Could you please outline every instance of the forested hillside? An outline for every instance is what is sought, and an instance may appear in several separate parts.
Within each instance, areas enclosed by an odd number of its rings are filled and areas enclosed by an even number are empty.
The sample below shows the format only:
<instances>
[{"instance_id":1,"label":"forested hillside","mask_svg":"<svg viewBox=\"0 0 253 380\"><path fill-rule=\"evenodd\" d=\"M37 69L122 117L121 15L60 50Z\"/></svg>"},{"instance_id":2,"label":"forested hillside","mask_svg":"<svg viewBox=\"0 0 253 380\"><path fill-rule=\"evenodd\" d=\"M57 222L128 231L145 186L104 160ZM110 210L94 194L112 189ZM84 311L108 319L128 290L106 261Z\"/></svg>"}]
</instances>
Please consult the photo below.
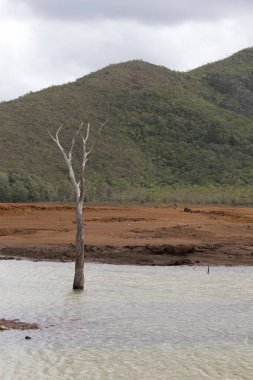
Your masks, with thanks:
<instances>
[{"instance_id":1,"label":"forested hillside","mask_svg":"<svg viewBox=\"0 0 253 380\"><path fill-rule=\"evenodd\" d=\"M177 72L141 61L133 61L109 66L75 81L61 86L56 86L34 93L30 93L15 100L0 104L1 145L0 156L0 201L9 201L70 200L72 194L66 166L57 148L48 135L47 130L53 132L63 123L61 138L64 146L69 147L71 136L82 121L91 123L92 129L91 141L96 136L100 123L107 119L106 125L92 154L87 171L87 200L148 200L147 194L155 199L155 194L160 194L163 200L180 200L184 191L195 189L196 194L206 190L209 195L225 188L229 197L238 191L237 198L243 199L242 192L249 195L245 198L250 199L253 180L253 48L249 48L221 61L207 65L186 73ZM81 147L77 146L77 158Z\"/></svg>"}]
</instances>

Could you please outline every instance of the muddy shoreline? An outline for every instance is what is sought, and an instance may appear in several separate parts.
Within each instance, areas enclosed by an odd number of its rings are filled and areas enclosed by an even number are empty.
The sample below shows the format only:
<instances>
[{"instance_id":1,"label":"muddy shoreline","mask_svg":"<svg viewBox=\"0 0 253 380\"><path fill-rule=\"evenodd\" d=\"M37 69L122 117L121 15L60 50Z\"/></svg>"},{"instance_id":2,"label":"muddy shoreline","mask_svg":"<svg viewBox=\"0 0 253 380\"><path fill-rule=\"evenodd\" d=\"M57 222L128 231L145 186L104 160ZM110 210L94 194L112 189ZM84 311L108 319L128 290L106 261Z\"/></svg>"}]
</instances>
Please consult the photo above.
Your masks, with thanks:
<instances>
[{"instance_id":1,"label":"muddy shoreline","mask_svg":"<svg viewBox=\"0 0 253 380\"><path fill-rule=\"evenodd\" d=\"M191 245L180 245L176 246L163 244L164 245L148 245L142 246L125 246L121 247L107 246L85 246L85 262L90 263L97 263L121 265L135 265L166 266L189 265L200 266L204 265L215 266L241 266L239 265L249 266L253 265L253 252L247 250L245 246L240 252L234 250L230 247L223 247L218 244L216 245L195 246ZM10 247L2 248L0 252L0 260L17 260L26 259L34 261L70 262L74 261L75 253L74 245L52 245L44 247L23 247Z\"/></svg>"},{"instance_id":2,"label":"muddy shoreline","mask_svg":"<svg viewBox=\"0 0 253 380\"><path fill-rule=\"evenodd\" d=\"M86 262L115 264L144 265L220 265L224 266L253 265L253 208L241 208L222 206L181 205L176 208L165 205L146 206L128 205L98 205L84 207L85 237L86 241L85 252ZM21 204L0 204L0 259L27 259L37 261L45 260L66 262L74 260L75 250L74 243L76 226L75 221L75 209L73 205Z\"/></svg>"}]
</instances>

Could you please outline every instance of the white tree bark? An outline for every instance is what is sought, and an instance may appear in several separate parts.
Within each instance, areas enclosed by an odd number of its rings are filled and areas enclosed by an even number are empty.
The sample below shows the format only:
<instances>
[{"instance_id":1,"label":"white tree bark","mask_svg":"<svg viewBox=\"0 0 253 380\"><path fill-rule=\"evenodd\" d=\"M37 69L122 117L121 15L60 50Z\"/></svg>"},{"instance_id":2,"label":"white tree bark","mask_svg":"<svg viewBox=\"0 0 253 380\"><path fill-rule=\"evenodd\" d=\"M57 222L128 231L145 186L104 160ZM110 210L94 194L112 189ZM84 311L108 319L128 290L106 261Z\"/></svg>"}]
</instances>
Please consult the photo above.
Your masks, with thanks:
<instances>
[{"instance_id":1,"label":"white tree bark","mask_svg":"<svg viewBox=\"0 0 253 380\"><path fill-rule=\"evenodd\" d=\"M73 137L71 147L68 154L65 151L59 140L59 133L62 127L62 124L57 131L55 137L52 136L50 132L48 132L50 136L57 145L62 153L68 167L70 179L75 190L76 198L76 223L77 227L76 234L76 247L75 268L75 272L73 285L73 289L82 290L84 287L85 278L84 280L84 233L83 214L84 192L84 180L85 168L88 160L88 156L91 152L96 142L96 139L89 150L87 150L87 143L89 138L90 130L90 125L91 124L87 123L86 134L84 138L81 132L83 124L82 122L79 128ZM72 155L75 143L77 136L80 136L82 140L82 157L81 168L80 173L77 181L75 173L73 169L72 160ZM100 132L104 125L103 123L100 127Z\"/></svg>"}]
</instances>

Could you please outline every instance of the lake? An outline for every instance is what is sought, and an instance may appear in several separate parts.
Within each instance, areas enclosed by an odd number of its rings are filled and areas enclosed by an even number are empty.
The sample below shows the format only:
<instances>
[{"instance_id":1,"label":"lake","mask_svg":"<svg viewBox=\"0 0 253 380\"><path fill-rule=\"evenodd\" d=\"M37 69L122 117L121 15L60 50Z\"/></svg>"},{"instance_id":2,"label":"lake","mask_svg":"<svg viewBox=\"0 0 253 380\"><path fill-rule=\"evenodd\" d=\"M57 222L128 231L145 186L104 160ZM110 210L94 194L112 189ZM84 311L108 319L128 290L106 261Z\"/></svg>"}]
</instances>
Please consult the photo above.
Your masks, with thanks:
<instances>
[{"instance_id":1,"label":"lake","mask_svg":"<svg viewBox=\"0 0 253 380\"><path fill-rule=\"evenodd\" d=\"M0 380L81 379L115 379L148 380L167 379L172 380L203 379L228 380L252 379L253 369L253 271L251 267L211 267L209 276L205 267L169 267L119 266L96 264L87 264L85 268L86 276L86 289L83 293L71 291L74 267L72 263L31 262L26 261L0 261L0 318L13 319L17 318L26 322L37 322L40 326L41 330L0 332ZM26 335L32 336L32 340L25 340Z\"/></svg>"}]
</instances>

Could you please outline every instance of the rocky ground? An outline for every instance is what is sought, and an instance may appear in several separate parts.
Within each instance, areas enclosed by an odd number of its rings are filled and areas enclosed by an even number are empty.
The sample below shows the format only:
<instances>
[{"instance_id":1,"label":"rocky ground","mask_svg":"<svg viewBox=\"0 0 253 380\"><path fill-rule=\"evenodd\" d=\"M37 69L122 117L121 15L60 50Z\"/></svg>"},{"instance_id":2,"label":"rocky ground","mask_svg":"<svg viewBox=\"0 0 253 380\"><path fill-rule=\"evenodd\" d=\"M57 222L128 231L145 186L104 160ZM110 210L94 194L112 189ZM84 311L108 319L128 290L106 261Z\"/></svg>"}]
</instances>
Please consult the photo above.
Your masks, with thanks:
<instances>
[{"instance_id":1,"label":"rocky ground","mask_svg":"<svg viewBox=\"0 0 253 380\"><path fill-rule=\"evenodd\" d=\"M38 329L38 325L35 323L29 323L21 322L17 319L13 320L0 319L0 332L2 331L14 329L17 330L31 330Z\"/></svg>"}]
</instances>

